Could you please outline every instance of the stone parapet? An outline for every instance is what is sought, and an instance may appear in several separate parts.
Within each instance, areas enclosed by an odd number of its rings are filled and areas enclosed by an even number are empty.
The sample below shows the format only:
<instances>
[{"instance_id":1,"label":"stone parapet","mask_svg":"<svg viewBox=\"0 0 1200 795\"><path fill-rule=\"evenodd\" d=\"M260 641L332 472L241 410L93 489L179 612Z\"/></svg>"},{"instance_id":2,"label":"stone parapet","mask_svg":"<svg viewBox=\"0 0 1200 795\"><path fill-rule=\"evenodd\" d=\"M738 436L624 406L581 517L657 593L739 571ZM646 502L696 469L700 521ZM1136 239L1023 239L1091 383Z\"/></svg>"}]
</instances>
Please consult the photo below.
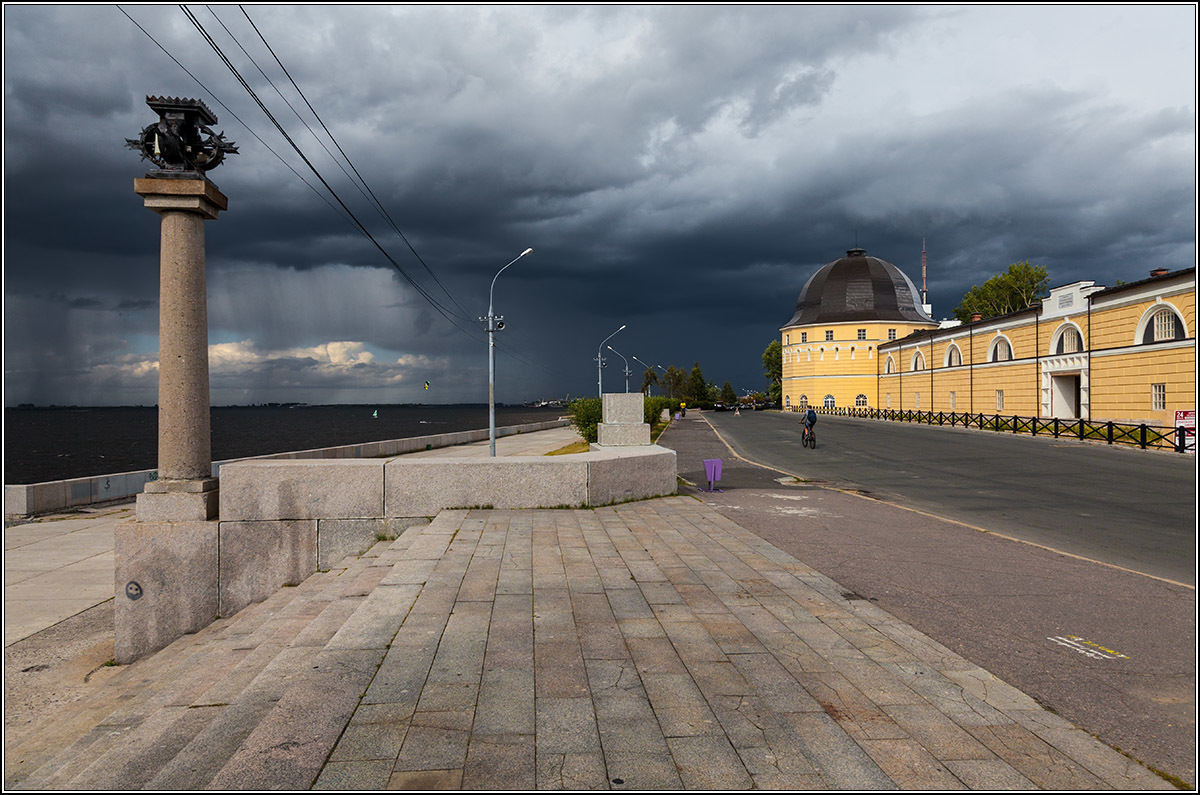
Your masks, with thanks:
<instances>
[{"instance_id":1,"label":"stone parapet","mask_svg":"<svg viewBox=\"0 0 1200 795\"><path fill-rule=\"evenodd\" d=\"M547 457L514 457L471 459L394 459L388 463L385 479L385 508L387 516L432 516L442 509L484 506L496 508L540 508L584 505L588 500L588 462L579 460L580 455Z\"/></svg>"},{"instance_id":2,"label":"stone parapet","mask_svg":"<svg viewBox=\"0 0 1200 795\"><path fill-rule=\"evenodd\" d=\"M317 520L295 520L291 521L221 521L220 526L220 587L219 616L230 617L248 605L265 599L282 587L297 585L317 570ZM360 553L371 546L369 542Z\"/></svg>"},{"instance_id":3,"label":"stone parapet","mask_svg":"<svg viewBox=\"0 0 1200 795\"><path fill-rule=\"evenodd\" d=\"M230 464L223 467L221 482L220 518L224 521L254 520L266 516L280 520L369 518L384 516L384 459L339 459L321 462L320 468L314 468L309 461L261 461Z\"/></svg>"},{"instance_id":4,"label":"stone parapet","mask_svg":"<svg viewBox=\"0 0 1200 795\"><path fill-rule=\"evenodd\" d=\"M136 471L30 484L6 485L4 494L5 516L14 519L74 507L132 498L143 491L146 484L157 479L157 470ZM482 429L333 447L281 453L242 459L233 459L212 463L212 476L217 477L222 466L236 461L355 458L370 458L445 447L488 439L488 429ZM530 433L569 425L569 420L563 419L498 428L497 437Z\"/></svg>"}]
</instances>

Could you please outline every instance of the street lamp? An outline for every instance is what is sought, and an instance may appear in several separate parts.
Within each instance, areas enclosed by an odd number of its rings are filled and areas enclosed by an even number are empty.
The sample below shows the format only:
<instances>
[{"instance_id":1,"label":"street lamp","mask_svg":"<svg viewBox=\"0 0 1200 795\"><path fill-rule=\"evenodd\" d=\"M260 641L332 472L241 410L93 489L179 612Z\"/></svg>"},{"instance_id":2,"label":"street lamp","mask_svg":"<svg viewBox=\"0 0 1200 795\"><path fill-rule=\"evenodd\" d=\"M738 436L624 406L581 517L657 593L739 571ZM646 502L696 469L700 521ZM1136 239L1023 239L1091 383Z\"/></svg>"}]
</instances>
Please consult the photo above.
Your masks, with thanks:
<instances>
[{"instance_id":1,"label":"street lamp","mask_svg":"<svg viewBox=\"0 0 1200 795\"><path fill-rule=\"evenodd\" d=\"M489 360L489 432L490 456L495 458L495 417L494 384L495 367L494 362L494 333L504 328L503 316L495 316L493 307L494 286L499 275L507 268L526 255L532 253L532 248L528 248L498 271L492 281L489 293L489 303L488 314L486 318L480 318L481 321L486 321L487 325Z\"/></svg>"},{"instance_id":2,"label":"street lamp","mask_svg":"<svg viewBox=\"0 0 1200 795\"><path fill-rule=\"evenodd\" d=\"M615 331L603 340L598 348L596 360L598 369L598 396L602 399L603 394L602 387L602 369L604 365L604 361L602 355L602 350L605 344L610 339L626 327L624 323L620 328Z\"/></svg>"},{"instance_id":3,"label":"street lamp","mask_svg":"<svg viewBox=\"0 0 1200 795\"><path fill-rule=\"evenodd\" d=\"M632 359L642 365L648 370L652 370L652 367L639 359L635 355L631 355ZM649 387L647 384L647 388L649 391Z\"/></svg>"},{"instance_id":4,"label":"street lamp","mask_svg":"<svg viewBox=\"0 0 1200 795\"><path fill-rule=\"evenodd\" d=\"M628 364L628 360L622 355L610 346L607 346L610 351L612 351L622 358L625 365L624 371L626 384L625 392L629 393L629 378L631 374Z\"/></svg>"}]
</instances>

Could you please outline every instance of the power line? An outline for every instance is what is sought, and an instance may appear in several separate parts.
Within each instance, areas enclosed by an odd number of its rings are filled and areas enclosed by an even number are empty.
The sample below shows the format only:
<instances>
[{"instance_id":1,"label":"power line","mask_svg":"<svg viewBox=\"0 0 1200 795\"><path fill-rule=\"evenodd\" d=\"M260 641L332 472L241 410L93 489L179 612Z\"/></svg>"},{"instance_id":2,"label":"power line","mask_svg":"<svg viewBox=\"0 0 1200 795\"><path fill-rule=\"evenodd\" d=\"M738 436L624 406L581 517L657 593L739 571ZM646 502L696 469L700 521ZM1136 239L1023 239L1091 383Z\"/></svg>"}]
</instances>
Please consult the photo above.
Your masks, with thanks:
<instances>
[{"instance_id":1,"label":"power line","mask_svg":"<svg viewBox=\"0 0 1200 795\"><path fill-rule=\"evenodd\" d=\"M338 194L324 178L283 127L250 86L240 74L237 69L221 50L219 46L212 37L205 29L202 23L184 6L179 6L186 16L192 23L205 40L231 72L276 128L285 139L292 147L330 194L338 203L341 207L340 211L310 183L285 160L268 144L243 120L219 98L198 78L186 67L164 46L139 23L122 8L118 4L117 8L145 35L154 43L174 62L206 92L212 97L215 102L219 105L244 127L257 140L306 185L324 201L327 205L355 227L361 233L368 238L396 270L408 281L411 286L453 326L458 330L470 336L477 338L482 332L476 329L467 329L455 322L456 318L448 314L448 308L443 306L440 302L431 295L405 271L371 234L348 206L342 200ZM552 375L558 375L558 373L533 360L527 358L523 355L514 350L508 349L508 346L503 346L506 353L515 360L521 363ZM397 232L408 246L413 253L434 278L437 281L436 275L432 273L428 266L420 257L412 246L399 230L400 229L396 228ZM456 305L458 301L454 301L453 295L438 281L438 283ZM320 122L320 117L316 113L315 109L308 105ZM331 138L341 152L341 148L331 134ZM354 168L348 157L347 162ZM374 199L378 205L378 198ZM325 123L321 121L323 128ZM394 228L395 228L394 222L391 222ZM469 324L469 318L465 318ZM307 97L304 102L308 103ZM366 190L370 191L369 185ZM387 220L391 221L390 215ZM298 93L300 89L296 86ZM329 133L327 127L325 132ZM289 80L292 80L289 73ZM240 42L237 46L241 47ZM366 185L365 180L362 184ZM295 108L292 109L295 114ZM357 169L354 169L357 175ZM360 180L363 178L359 175ZM227 32L229 28L225 28ZM233 38L232 33L229 34ZM246 57L250 57L248 53ZM221 22L218 17L218 22ZM222 27L225 27L222 22ZM272 82L272 87L275 87ZM386 216L386 209L384 213ZM282 63L280 65L282 69Z\"/></svg>"},{"instance_id":2,"label":"power line","mask_svg":"<svg viewBox=\"0 0 1200 795\"><path fill-rule=\"evenodd\" d=\"M298 85L243 6L239 5L241 11L298 93L361 182L374 200L376 205L396 233L405 243L413 254L435 281L466 317L466 312L415 249L397 225L334 136Z\"/></svg>"}]
</instances>

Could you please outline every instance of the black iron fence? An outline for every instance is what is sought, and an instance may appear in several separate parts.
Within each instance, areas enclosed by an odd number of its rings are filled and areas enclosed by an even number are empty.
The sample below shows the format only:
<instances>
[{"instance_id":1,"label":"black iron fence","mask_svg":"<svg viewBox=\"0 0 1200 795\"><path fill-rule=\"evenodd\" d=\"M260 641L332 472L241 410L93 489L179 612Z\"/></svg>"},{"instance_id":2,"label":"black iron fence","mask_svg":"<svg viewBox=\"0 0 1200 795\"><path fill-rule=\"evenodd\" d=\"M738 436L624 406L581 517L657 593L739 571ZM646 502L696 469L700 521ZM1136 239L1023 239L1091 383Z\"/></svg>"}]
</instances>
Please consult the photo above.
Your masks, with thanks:
<instances>
[{"instance_id":1,"label":"black iron fence","mask_svg":"<svg viewBox=\"0 0 1200 795\"><path fill-rule=\"evenodd\" d=\"M812 406L818 414L968 428L1037 436L1042 435L1138 446L1143 449L1173 450L1180 453L1195 450L1195 429L1183 426L1169 427L1077 419L1044 418L950 412L930 412L864 408L827 408ZM800 411L799 407L790 407L790 411Z\"/></svg>"}]
</instances>

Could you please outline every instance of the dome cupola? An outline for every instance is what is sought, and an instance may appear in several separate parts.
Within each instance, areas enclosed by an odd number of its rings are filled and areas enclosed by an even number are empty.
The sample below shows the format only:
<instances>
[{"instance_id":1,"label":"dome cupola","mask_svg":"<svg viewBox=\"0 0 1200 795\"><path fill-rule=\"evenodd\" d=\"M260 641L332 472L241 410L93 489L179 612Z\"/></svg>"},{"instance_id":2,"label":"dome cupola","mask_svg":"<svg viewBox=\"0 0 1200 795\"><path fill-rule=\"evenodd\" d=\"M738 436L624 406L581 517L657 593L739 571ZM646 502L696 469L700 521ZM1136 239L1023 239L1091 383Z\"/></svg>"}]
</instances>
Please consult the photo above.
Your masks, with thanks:
<instances>
[{"instance_id":1,"label":"dome cupola","mask_svg":"<svg viewBox=\"0 0 1200 795\"><path fill-rule=\"evenodd\" d=\"M854 321L897 321L913 323L937 323L922 310L919 291L908 277L894 265L877 257L869 256L861 247L847 250L846 256L823 266L805 283L798 297L794 314L784 327Z\"/></svg>"}]
</instances>

